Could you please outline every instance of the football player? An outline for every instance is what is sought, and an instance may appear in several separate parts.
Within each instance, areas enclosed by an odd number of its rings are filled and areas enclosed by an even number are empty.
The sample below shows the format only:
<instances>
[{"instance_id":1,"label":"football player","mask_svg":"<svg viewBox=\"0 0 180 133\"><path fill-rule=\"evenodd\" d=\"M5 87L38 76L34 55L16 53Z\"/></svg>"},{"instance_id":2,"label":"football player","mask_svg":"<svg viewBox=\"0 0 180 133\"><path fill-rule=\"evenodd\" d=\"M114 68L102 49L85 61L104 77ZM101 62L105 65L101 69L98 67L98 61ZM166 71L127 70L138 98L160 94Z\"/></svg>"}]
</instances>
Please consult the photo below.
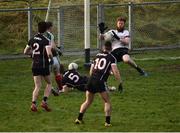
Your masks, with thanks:
<instances>
[{"instance_id":1,"label":"football player","mask_svg":"<svg viewBox=\"0 0 180 133\"><path fill-rule=\"evenodd\" d=\"M43 34L46 30L46 22L41 22L39 23L38 24L38 33L31 38L28 43L24 50L24 54L31 55L32 55L32 70L35 87L32 96L32 100L31 111L36 112L37 110L37 99L42 83L42 79L44 79L47 84L45 89L44 91L44 95L41 105L42 109L43 107L46 111L50 111L52 110L48 107L47 100L50 94L52 86L51 83L50 74L49 65L53 63L52 55L51 50L51 46L49 42L49 39L45 36Z\"/></svg>"},{"instance_id":2,"label":"football player","mask_svg":"<svg viewBox=\"0 0 180 133\"><path fill-rule=\"evenodd\" d=\"M64 89L60 90L56 89L52 89L52 93L56 96L57 96L62 92L69 92L67 91L72 90L72 88L78 89L78 90L86 92L84 91L86 91L86 87L85 87L87 83L88 79L88 77L87 76L83 76L77 71L78 67L79 66L75 63L70 63L68 66L68 70L64 72L62 79L62 88Z\"/></svg>"},{"instance_id":3,"label":"football player","mask_svg":"<svg viewBox=\"0 0 180 133\"><path fill-rule=\"evenodd\" d=\"M52 33L53 26L52 22L46 22L47 26L47 31L45 32L45 36L50 39L51 44L52 46L53 62L54 62L52 66L53 71L55 76L55 80L58 86L58 89L61 90L62 88L62 80L61 82L62 78L62 75L60 73L60 68L61 70L60 64L60 60L59 55L62 55L60 48L61 47L57 47L54 41L54 35Z\"/></svg>"},{"instance_id":4,"label":"football player","mask_svg":"<svg viewBox=\"0 0 180 133\"><path fill-rule=\"evenodd\" d=\"M62 78L62 88L63 88L62 90L56 89L54 89L53 87L52 92L54 95L54 96L58 96L59 94L63 92L67 92L71 90L76 89L80 91L85 92L86 90L86 86L88 82L88 78L87 76L83 76L79 73L77 69L78 69L78 65L75 63L70 63L68 66L68 70L64 72L64 74ZM115 88L111 87L108 87L109 92L110 91L113 91L117 88L113 87Z\"/></svg>"},{"instance_id":5,"label":"football player","mask_svg":"<svg viewBox=\"0 0 180 133\"><path fill-rule=\"evenodd\" d=\"M122 80L121 80L119 71L116 64L116 58L110 53L112 48L111 45L112 45L111 42L106 42L103 47L103 52L97 54L90 69L90 77L88 81L86 93L86 98L85 102L81 105L78 117L75 121L76 124L81 124L83 119L83 116L86 111L92 103L94 98L95 93L100 93L101 97L104 102L105 120L105 126L111 126L110 120L111 116L111 105L109 97L108 90L106 83L111 71L112 71L116 79L119 83L119 88L122 88Z\"/></svg>"},{"instance_id":6,"label":"football player","mask_svg":"<svg viewBox=\"0 0 180 133\"><path fill-rule=\"evenodd\" d=\"M104 32L107 28L104 23L100 23L99 25L99 29L101 34L100 35L100 39L104 40L107 33L108 34L112 34L113 37L111 41L112 43L112 52L111 52L113 56L117 59L117 63L118 62L124 61L123 62L128 64L137 70L140 74L140 75L147 76L147 73L140 68L132 59L129 54L129 49L128 49L130 38L129 31L125 29L126 18L118 17L117 20L116 24L117 26L116 30L110 30L104 34L103 34Z\"/></svg>"}]
</instances>

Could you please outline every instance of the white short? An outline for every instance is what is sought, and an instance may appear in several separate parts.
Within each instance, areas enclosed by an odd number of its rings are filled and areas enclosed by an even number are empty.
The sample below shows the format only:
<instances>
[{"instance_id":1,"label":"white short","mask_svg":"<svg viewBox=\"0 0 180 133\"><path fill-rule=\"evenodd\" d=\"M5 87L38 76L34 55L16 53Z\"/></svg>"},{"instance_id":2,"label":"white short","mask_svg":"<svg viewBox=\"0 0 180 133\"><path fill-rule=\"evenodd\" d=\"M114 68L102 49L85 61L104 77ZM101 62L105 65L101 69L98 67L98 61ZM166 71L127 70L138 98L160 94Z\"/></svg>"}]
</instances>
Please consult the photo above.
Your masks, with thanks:
<instances>
[{"instance_id":1,"label":"white short","mask_svg":"<svg viewBox=\"0 0 180 133\"><path fill-rule=\"evenodd\" d=\"M59 62L58 57L53 57L53 61L54 61L52 68L53 66L53 71L58 72L56 71L60 71L60 60Z\"/></svg>"}]
</instances>

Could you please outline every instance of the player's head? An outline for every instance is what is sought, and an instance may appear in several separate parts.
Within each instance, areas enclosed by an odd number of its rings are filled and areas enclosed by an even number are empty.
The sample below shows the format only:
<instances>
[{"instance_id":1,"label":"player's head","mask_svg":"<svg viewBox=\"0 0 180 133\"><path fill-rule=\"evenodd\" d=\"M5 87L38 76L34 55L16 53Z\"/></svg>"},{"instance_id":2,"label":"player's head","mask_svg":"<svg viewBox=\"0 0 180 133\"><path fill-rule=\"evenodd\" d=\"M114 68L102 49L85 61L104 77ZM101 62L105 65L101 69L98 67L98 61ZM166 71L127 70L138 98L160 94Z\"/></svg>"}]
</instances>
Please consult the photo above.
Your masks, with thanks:
<instances>
[{"instance_id":1,"label":"player's head","mask_svg":"<svg viewBox=\"0 0 180 133\"><path fill-rule=\"evenodd\" d=\"M126 20L126 19L122 17L118 17L117 20L117 29L119 32L123 31L125 26Z\"/></svg>"},{"instance_id":2,"label":"player's head","mask_svg":"<svg viewBox=\"0 0 180 133\"><path fill-rule=\"evenodd\" d=\"M103 46L103 50L109 52L112 50L112 43L110 41L106 41Z\"/></svg>"},{"instance_id":3,"label":"player's head","mask_svg":"<svg viewBox=\"0 0 180 133\"><path fill-rule=\"evenodd\" d=\"M75 63L73 62L68 65L68 70L74 70L72 69L77 70L78 69L78 65Z\"/></svg>"},{"instance_id":4,"label":"player's head","mask_svg":"<svg viewBox=\"0 0 180 133\"><path fill-rule=\"evenodd\" d=\"M38 25L38 32L40 33L44 33L45 32L47 28L46 27L46 22L42 21L43 22L39 22Z\"/></svg>"},{"instance_id":5,"label":"player's head","mask_svg":"<svg viewBox=\"0 0 180 133\"><path fill-rule=\"evenodd\" d=\"M51 23L53 22L46 22L47 28L47 30L52 31L53 24Z\"/></svg>"}]
</instances>

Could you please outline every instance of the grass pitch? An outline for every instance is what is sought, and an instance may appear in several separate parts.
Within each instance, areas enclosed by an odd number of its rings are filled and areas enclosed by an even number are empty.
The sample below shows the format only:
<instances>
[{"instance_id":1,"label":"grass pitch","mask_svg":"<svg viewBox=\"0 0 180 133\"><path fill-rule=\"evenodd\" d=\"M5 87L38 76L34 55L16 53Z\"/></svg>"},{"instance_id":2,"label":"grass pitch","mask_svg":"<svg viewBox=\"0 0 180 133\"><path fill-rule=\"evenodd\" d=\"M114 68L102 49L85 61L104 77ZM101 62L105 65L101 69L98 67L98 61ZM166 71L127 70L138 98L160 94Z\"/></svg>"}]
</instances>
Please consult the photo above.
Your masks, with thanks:
<instances>
[{"instance_id":1,"label":"grass pitch","mask_svg":"<svg viewBox=\"0 0 180 133\"><path fill-rule=\"evenodd\" d=\"M112 105L112 127L104 127L104 120L103 103L97 93L93 104L86 113L84 117L85 124L81 125L75 125L74 121L78 114L80 105L84 101L85 97L84 93L77 91L73 91L69 93L60 95L59 97L50 96L49 103L53 111L51 112L45 112L39 107L37 113L30 112L31 99L33 88L33 84L31 70L31 59L21 59L17 60L12 60L0 61L0 120L1 122L0 127L0 131L55 131L78 131L93 131L108 132L138 131L136 132L144 131L180 131L180 59L174 60L144 60L146 61L137 60L136 62L141 66L149 73L149 77L141 77L134 69L127 65L122 63L118 64L124 83L125 92L122 95L115 91L110 94ZM163 57L167 58L171 56L174 57L180 57L180 50L168 50L166 51L157 51L145 52L141 54L133 55L131 56L137 58ZM74 60L76 60L80 67L80 73L88 75L88 71L83 66L83 58L76 56L74 57L62 57L62 62L69 63ZM108 81L109 85L117 86L118 85L114 78L111 76ZM39 106L43 95L43 87L39 96L38 104Z\"/></svg>"}]
</instances>

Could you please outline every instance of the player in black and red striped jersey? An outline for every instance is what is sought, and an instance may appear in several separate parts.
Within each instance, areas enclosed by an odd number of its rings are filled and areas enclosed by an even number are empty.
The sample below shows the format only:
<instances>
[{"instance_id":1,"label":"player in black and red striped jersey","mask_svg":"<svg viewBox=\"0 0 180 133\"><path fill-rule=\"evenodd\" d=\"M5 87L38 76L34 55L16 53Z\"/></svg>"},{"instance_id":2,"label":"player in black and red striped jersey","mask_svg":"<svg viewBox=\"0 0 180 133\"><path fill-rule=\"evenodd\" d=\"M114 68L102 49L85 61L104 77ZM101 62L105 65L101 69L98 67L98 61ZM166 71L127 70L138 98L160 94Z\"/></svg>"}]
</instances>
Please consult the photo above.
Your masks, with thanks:
<instances>
[{"instance_id":1,"label":"player in black and red striped jersey","mask_svg":"<svg viewBox=\"0 0 180 133\"><path fill-rule=\"evenodd\" d=\"M52 88L50 74L49 65L53 63L51 49L50 40L42 34L46 31L46 22L41 22L39 23L38 24L38 33L31 38L28 43L28 44L24 50L24 54L31 54L32 56L32 70L35 87L33 93L32 97L32 101L31 110L35 112L37 111L37 105L36 101L39 93L40 87L41 89L42 79L44 79L45 80L47 84L44 92L44 96L41 105L46 111L51 111L47 104L47 100L50 94Z\"/></svg>"},{"instance_id":2,"label":"player in black and red striped jersey","mask_svg":"<svg viewBox=\"0 0 180 133\"><path fill-rule=\"evenodd\" d=\"M111 46L112 46L111 42L106 42L103 47L103 52L97 54L95 59L94 60L90 70L90 77L87 84L86 99L86 101L81 105L78 118L75 121L76 124L81 124L82 122L83 116L85 112L89 107L93 101L95 93L100 93L101 96L104 102L104 106L105 114L106 117L105 126L111 126L110 122L111 112L111 105L108 93L108 89L106 83L111 71L111 69L113 73L118 82L120 83L119 86L120 87L122 88L122 82L121 80L119 71L116 64L116 58L110 53L112 48Z\"/></svg>"}]
</instances>

